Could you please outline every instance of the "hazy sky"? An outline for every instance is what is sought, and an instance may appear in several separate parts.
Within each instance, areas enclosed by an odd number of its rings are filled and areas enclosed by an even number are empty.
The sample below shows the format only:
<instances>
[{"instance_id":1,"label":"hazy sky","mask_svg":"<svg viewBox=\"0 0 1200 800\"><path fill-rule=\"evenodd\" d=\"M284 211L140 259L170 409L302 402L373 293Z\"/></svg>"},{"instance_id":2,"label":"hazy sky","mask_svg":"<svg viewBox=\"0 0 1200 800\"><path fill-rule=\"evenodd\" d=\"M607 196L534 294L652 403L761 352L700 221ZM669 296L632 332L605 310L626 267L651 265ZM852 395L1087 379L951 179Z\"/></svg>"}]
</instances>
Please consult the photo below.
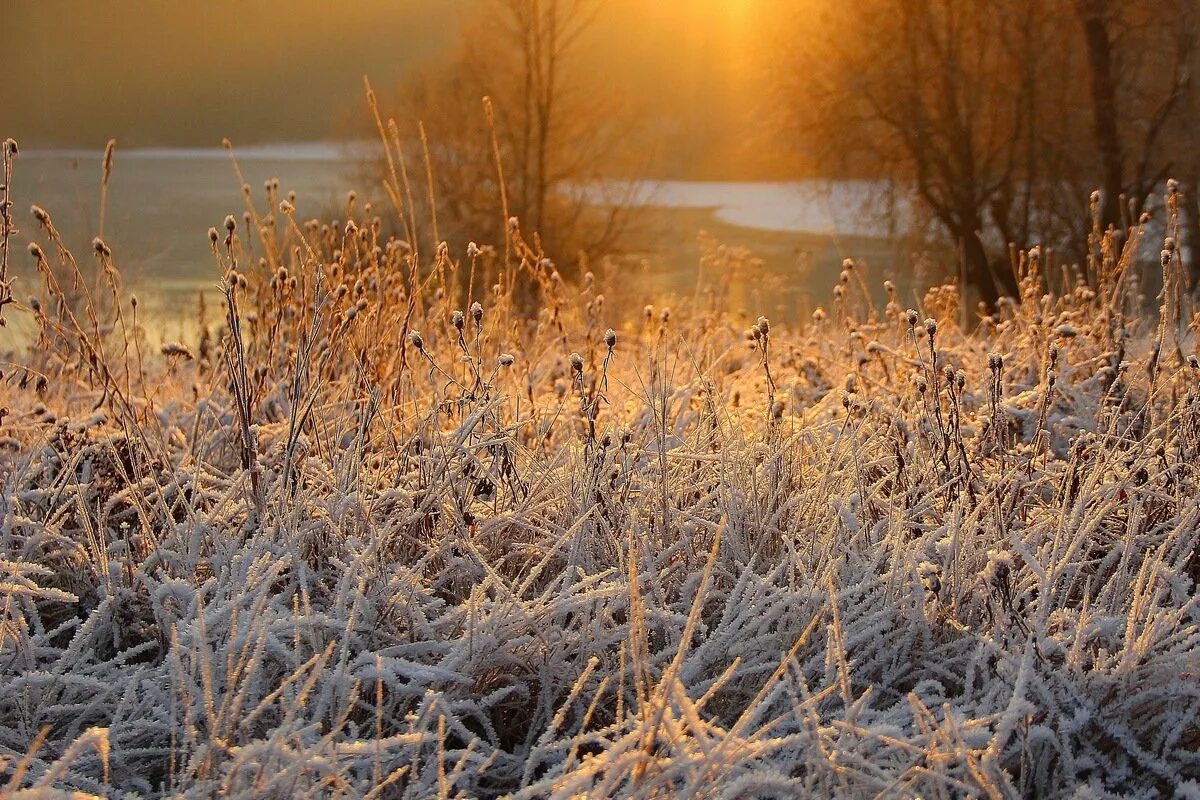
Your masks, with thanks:
<instances>
[{"instance_id":1,"label":"hazy sky","mask_svg":"<svg viewBox=\"0 0 1200 800\"><path fill-rule=\"evenodd\" d=\"M223 135L242 142L314 140L331 135L342 110L361 100L364 73L383 85L396 79L414 64L436 56L453 42L461 0L361 0L340 4L311 0L260 2L239 0L1 0L0 50L4 55L7 89L0 104L0 128L23 144L102 147L108 137L117 137L123 145L217 145Z\"/></svg>"},{"instance_id":2,"label":"hazy sky","mask_svg":"<svg viewBox=\"0 0 1200 800\"><path fill-rule=\"evenodd\" d=\"M356 0L339 4L317 0L0 0L0 53L4 53L5 90L0 103L0 135L13 136L26 147L102 147L110 136L122 145L215 146L226 136L239 144L323 139L353 131L355 114L365 114L361 77L367 74L382 93L422 65L431 63L453 51L461 19L480 0ZM602 9L584 46L584 60L602 73L663 132L665 151L697 150L695 157L717 170L739 158L762 101L762 53L768 48L763 35L782 10L795 7L800 0L602 0Z\"/></svg>"}]
</instances>

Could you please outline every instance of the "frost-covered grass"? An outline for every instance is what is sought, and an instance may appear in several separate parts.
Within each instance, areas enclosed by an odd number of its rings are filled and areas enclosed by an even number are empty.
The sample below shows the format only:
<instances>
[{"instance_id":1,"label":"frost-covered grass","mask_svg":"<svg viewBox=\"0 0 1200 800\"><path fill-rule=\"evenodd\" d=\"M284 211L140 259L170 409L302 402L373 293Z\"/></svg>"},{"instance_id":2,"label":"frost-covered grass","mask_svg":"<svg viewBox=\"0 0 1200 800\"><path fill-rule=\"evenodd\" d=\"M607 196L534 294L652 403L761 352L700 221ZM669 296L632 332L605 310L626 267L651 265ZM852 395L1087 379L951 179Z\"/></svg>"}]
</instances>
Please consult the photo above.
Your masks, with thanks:
<instances>
[{"instance_id":1,"label":"frost-covered grass","mask_svg":"<svg viewBox=\"0 0 1200 800\"><path fill-rule=\"evenodd\" d=\"M43 282L34 308L41 340L4 365L0 454L0 783L57 798L51 788L101 795L429 797L1154 797L1200 777L1200 499L1200 375L1182 296L1168 281L1164 319L1135 313L1138 228L1121 254L1113 237L1097 237L1092 288L1048 293L1062 278L1036 251L1018 257L1024 296L964 331L956 289L933 289L918 310L870 307L862 265L847 264L833 303L800 331L725 315L721 289L630 315L635 276L563 280L513 222L508 244L423 253L384 237L371 209L349 206L341 226L300 222L273 186L265 203L211 236L228 304L213 334L149 351L107 245L95 243L101 284L73 283L77 269L44 212L27 226ZM704 270L737 269L738 253L713 249Z\"/></svg>"}]
</instances>

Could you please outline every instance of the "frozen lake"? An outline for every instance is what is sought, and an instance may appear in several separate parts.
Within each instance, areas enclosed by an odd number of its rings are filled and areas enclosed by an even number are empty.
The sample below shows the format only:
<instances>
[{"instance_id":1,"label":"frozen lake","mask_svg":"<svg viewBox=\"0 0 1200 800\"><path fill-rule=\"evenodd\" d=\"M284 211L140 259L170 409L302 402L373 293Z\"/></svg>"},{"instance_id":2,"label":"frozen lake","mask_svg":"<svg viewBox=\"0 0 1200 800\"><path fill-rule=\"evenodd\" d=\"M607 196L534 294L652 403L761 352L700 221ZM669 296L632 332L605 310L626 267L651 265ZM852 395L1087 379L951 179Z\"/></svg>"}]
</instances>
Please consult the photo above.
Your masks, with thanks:
<instances>
[{"instance_id":1,"label":"frozen lake","mask_svg":"<svg viewBox=\"0 0 1200 800\"><path fill-rule=\"evenodd\" d=\"M226 214L233 213L240 220L244 206L237 177L224 149L118 149L110 185L105 237L114 250L127 285L138 293L146 312L162 323L168 336L192 323L197 291L211 290L218 278L206 234L210 226L220 226ZM829 238L829 252L819 254L836 276L837 252L832 248L843 237L890 237L886 224L863 215L864 207L883 208L887 200L880 185L868 182L728 182L648 181L631 185L636 203L674 209L705 209L726 225L745 228L740 238L754 246L755 231L770 232L777 246L782 233ZM98 227L102 154L98 151L24 151L17 160L13 183L15 217L25 233L17 235L20 244L35 227L28 210L33 202L45 207L77 253L87 254ZM260 211L264 208L263 182L278 177L282 195L295 190L299 216L337 216L349 189L366 198L355 150L335 144L314 143L237 148L238 161ZM768 266L796 292L803 288L794 259L779 259ZM679 231L679 237L662 237L666 248L679 247L674 269L695 250L694 232ZM669 258L664 258L662 274L646 275L659 285L674 285ZM597 202L621 183L587 190ZM15 261L28 287L27 260L19 250ZM690 291L695 277L680 277L677 281ZM657 270L653 256L645 261L647 272ZM817 288L826 292L832 282L823 279Z\"/></svg>"},{"instance_id":2,"label":"frozen lake","mask_svg":"<svg viewBox=\"0 0 1200 800\"><path fill-rule=\"evenodd\" d=\"M830 181L814 180L779 182L671 181L647 180L634 184L610 182L596 189L583 191L583 196L601 203L608 197L620 196L627 191L635 204L671 208L697 208L712 209L717 219L734 226L760 230L838 236L887 238L895 234L885 220L863 214L866 208L878 210L890 207L891 201L884 183L869 181Z\"/></svg>"}]
</instances>

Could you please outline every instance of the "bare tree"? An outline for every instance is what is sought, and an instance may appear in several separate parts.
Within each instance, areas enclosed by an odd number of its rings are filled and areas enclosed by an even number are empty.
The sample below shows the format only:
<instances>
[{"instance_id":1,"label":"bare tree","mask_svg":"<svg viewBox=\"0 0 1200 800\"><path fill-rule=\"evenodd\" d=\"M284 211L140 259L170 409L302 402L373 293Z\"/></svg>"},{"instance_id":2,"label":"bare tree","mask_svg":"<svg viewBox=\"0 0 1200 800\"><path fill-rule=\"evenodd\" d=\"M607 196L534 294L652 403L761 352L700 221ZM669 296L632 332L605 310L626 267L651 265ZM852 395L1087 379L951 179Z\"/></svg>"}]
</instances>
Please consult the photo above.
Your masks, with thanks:
<instances>
[{"instance_id":1,"label":"bare tree","mask_svg":"<svg viewBox=\"0 0 1200 800\"><path fill-rule=\"evenodd\" d=\"M505 220L497 213L499 174L503 174L508 215L519 217L524 230L537 233L545 252L567 260L580 252L594 254L614 247L631 210L619 197L597 208L598 191L584 192L584 187L619 172L632 152L632 122L602 90L599 77L581 74L575 56L599 9L599 0L482 0L485 7L464 26L459 47L452 61L414 76L398 89L399 125L415 138L418 121L425 127L439 219L444 229L464 237L502 239ZM489 118L480 104L487 96L495 113ZM500 153L499 171L492 146Z\"/></svg>"},{"instance_id":2,"label":"bare tree","mask_svg":"<svg viewBox=\"0 0 1200 800\"><path fill-rule=\"evenodd\" d=\"M1081 27L1089 72L1091 111L1103 193L1102 222L1107 225L1120 225L1129 209L1121 200L1129 201L1136 215L1151 192L1165 179L1175 162L1163 146L1168 127L1187 100L1196 36L1193 18L1196 11L1192 0L1177 0L1150 6L1118 0L1075 0L1075 9Z\"/></svg>"},{"instance_id":3,"label":"bare tree","mask_svg":"<svg viewBox=\"0 0 1200 800\"><path fill-rule=\"evenodd\" d=\"M1196 32L1189 15L1196 0L1172 0L1154 5L1126 0L1016 0L1001 4L979 0L858 0L852 3L824 0L816 24L831 35L807 35L799 39L795 77L786 87L793 126L805 148L832 164L907 184L960 251L968 280L989 300L1015 289L1006 245L1045 241L1081 257L1086 251L1086 215L1070 195L1086 198L1098 180L1104 193L1103 223L1121 226L1134 218L1186 149L1172 129L1188 100Z\"/></svg>"},{"instance_id":4,"label":"bare tree","mask_svg":"<svg viewBox=\"0 0 1200 800\"><path fill-rule=\"evenodd\" d=\"M806 148L832 163L851 165L866 174L887 177L912 186L916 195L960 250L968 278L987 300L1015 290L1015 279L999 248L990 256L984 226L1000 224L1002 238L1028 232L1034 186L1029 144L1036 132L1036 92L1047 29L1041 3L1027 0L1004 4L942 0L860 0L854 3L827 2L820 24L840 33L800 44L798 78L790 87L796 111L793 120ZM859 33L869 33L871 46L865 46Z\"/></svg>"}]
</instances>

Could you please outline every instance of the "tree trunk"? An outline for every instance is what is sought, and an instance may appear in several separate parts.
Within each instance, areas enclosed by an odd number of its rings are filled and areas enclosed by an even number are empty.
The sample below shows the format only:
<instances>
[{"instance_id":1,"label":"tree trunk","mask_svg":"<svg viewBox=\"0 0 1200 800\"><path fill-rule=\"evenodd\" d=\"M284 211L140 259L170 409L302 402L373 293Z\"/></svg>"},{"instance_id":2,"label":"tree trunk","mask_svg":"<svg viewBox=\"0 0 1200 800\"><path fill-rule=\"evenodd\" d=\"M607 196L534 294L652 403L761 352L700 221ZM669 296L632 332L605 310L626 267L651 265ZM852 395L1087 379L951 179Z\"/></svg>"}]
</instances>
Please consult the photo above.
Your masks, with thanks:
<instances>
[{"instance_id":1,"label":"tree trunk","mask_svg":"<svg viewBox=\"0 0 1200 800\"><path fill-rule=\"evenodd\" d=\"M1106 227L1110 225L1119 226L1122 218L1121 197L1123 189L1123 157L1118 127L1115 71L1113 61L1113 47L1108 28L1109 0L1077 0L1077 10L1083 29L1090 75L1094 132L1101 162L1102 195L1101 222Z\"/></svg>"},{"instance_id":2,"label":"tree trunk","mask_svg":"<svg viewBox=\"0 0 1200 800\"><path fill-rule=\"evenodd\" d=\"M993 270L982 242L976 231L967 231L959 237L966 281L979 293L981 299L990 307L994 307L997 301L1006 291L993 276Z\"/></svg>"},{"instance_id":3,"label":"tree trunk","mask_svg":"<svg viewBox=\"0 0 1200 800\"><path fill-rule=\"evenodd\" d=\"M1189 176L1182 182L1183 218L1182 224L1183 232L1181 251L1186 259L1185 265L1188 271L1189 284L1187 288L1189 292L1195 291L1200 282L1200 180L1195 176Z\"/></svg>"}]
</instances>

